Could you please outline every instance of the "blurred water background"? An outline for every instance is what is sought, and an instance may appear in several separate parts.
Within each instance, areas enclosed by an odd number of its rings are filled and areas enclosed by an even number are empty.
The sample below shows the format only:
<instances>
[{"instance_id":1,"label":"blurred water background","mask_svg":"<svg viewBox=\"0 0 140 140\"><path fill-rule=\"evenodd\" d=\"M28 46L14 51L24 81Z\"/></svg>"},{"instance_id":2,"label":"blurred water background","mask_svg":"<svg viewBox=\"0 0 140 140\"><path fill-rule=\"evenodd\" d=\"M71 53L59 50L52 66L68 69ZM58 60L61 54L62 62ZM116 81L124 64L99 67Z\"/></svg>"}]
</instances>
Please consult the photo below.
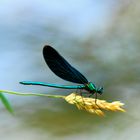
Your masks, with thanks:
<instances>
[{"instance_id":1,"label":"blurred water background","mask_svg":"<svg viewBox=\"0 0 140 140\"><path fill-rule=\"evenodd\" d=\"M74 140L78 139L83 140L87 139L90 140L139 140L140 138L140 87L140 34L140 0L114 0L84 0L72 1L40 0L26 0L22 1L16 0L0 0L0 53L0 89L10 90L24 92L46 93L66 95L74 90L68 90L56 89L45 87L20 85L19 81L27 80L40 81L63 84L74 84L63 80L54 75L46 65L42 55L42 49L45 44L50 44L60 52L70 63L87 77L91 81L98 85L103 85L105 89L104 94L99 98L110 101L119 100L125 103L126 113L112 113L106 112L106 117L102 118L83 111L79 111L75 107L68 104L63 100L38 97L26 97L10 95L6 95L11 103L15 111L15 115L13 116L7 112L0 101L0 140L49 140Z\"/></svg>"}]
</instances>

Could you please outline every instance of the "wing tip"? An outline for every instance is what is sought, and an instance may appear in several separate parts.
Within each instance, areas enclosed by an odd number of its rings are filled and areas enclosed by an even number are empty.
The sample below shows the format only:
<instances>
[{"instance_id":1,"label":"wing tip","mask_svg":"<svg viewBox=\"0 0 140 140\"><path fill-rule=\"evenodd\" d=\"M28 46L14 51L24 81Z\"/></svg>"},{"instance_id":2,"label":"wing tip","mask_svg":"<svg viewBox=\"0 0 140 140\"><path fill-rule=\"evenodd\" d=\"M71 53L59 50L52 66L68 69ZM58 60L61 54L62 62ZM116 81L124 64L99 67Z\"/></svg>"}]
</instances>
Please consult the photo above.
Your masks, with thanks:
<instances>
[{"instance_id":1,"label":"wing tip","mask_svg":"<svg viewBox=\"0 0 140 140\"><path fill-rule=\"evenodd\" d=\"M53 51L57 52L56 51L53 47L49 45L45 45L43 48L43 53L45 54L47 52L55 52Z\"/></svg>"},{"instance_id":2,"label":"wing tip","mask_svg":"<svg viewBox=\"0 0 140 140\"><path fill-rule=\"evenodd\" d=\"M46 45L43 47L43 51L46 50L47 50L51 48L52 50L52 46L48 45Z\"/></svg>"},{"instance_id":3,"label":"wing tip","mask_svg":"<svg viewBox=\"0 0 140 140\"><path fill-rule=\"evenodd\" d=\"M43 56L45 56L47 53L48 52L53 49L52 48L50 45L46 45L43 47L43 51L41 52L43 52Z\"/></svg>"}]
</instances>

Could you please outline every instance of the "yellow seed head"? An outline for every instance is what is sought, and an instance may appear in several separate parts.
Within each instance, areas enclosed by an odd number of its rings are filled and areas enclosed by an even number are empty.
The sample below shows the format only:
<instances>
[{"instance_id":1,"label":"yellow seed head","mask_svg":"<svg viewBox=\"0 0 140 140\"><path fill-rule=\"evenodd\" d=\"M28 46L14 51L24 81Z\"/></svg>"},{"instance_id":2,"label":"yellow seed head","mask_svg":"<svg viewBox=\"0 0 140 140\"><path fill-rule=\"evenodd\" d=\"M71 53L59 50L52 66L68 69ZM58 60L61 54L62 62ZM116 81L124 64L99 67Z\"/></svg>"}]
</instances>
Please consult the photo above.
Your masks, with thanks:
<instances>
[{"instance_id":1,"label":"yellow seed head","mask_svg":"<svg viewBox=\"0 0 140 140\"><path fill-rule=\"evenodd\" d=\"M126 111L122 108L121 107L125 104L120 102L121 101L115 101L111 103L108 102L104 100L101 100L87 97L83 97L79 95L78 95L75 93L71 93L71 94L65 97L65 99L68 103L73 104L75 104L76 105L78 109L83 110L85 110L91 113L96 114L100 116L104 116L104 114L103 110L118 111L124 112Z\"/></svg>"}]
</instances>

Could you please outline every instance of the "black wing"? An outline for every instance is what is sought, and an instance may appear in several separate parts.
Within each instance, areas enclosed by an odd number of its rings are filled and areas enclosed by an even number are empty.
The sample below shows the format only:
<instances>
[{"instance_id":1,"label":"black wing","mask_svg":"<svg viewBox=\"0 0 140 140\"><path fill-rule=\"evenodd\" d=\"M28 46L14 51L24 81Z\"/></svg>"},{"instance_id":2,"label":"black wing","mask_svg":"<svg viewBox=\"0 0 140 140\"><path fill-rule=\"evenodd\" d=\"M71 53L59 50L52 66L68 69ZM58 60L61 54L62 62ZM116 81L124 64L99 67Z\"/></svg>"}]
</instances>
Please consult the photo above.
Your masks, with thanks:
<instances>
[{"instance_id":1,"label":"black wing","mask_svg":"<svg viewBox=\"0 0 140 140\"><path fill-rule=\"evenodd\" d=\"M56 75L65 80L76 83L83 84L88 83L88 80L77 70L68 63L55 49L50 46L46 45L45 47L44 45L43 51L43 55L46 62L49 67Z\"/></svg>"}]
</instances>

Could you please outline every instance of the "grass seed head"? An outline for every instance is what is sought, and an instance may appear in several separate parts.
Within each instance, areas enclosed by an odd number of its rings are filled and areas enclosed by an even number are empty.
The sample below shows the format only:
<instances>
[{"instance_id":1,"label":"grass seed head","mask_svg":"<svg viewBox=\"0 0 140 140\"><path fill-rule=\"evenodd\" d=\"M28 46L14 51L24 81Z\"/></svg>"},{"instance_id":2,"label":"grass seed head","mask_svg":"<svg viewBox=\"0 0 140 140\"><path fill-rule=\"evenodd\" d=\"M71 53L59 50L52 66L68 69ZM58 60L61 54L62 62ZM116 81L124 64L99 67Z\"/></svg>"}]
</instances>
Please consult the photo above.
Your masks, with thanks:
<instances>
[{"instance_id":1,"label":"grass seed head","mask_svg":"<svg viewBox=\"0 0 140 140\"><path fill-rule=\"evenodd\" d=\"M123 103L122 103L119 101L115 101L110 103L104 100L102 100L86 97L81 96L75 93L71 93L71 94L65 97L65 99L68 103L76 105L78 109L83 110L85 110L93 114L96 114L100 116L104 116L105 115L103 111L103 110L112 111L118 111L125 112L125 110L121 107L125 104Z\"/></svg>"}]
</instances>

